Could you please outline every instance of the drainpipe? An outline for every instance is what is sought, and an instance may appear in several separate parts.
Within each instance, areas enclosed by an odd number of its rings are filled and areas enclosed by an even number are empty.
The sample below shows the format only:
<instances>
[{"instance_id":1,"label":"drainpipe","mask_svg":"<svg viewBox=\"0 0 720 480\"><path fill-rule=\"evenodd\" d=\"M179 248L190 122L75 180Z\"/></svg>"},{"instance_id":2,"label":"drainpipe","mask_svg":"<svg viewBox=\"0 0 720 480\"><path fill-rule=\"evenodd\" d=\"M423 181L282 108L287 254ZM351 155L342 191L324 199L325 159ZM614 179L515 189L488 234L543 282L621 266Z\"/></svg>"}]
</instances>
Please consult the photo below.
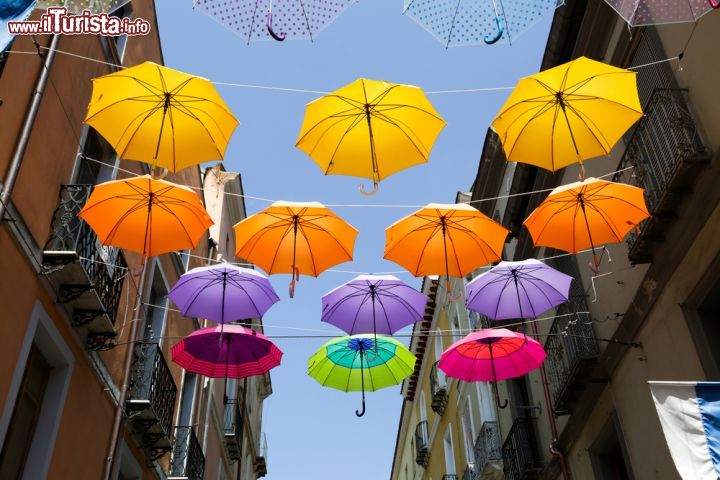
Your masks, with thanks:
<instances>
[{"instance_id":1,"label":"drainpipe","mask_svg":"<svg viewBox=\"0 0 720 480\"><path fill-rule=\"evenodd\" d=\"M60 39L60 35L53 35L48 49L42 64L42 68L38 77L28 111L15 149L0 193L0 222L3 221L11 196L30 138L44 93L48 81L50 77L50 69L53 63L57 47Z\"/></svg>"},{"instance_id":2,"label":"drainpipe","mask_svg":"<svg viewBox=\"0 0 720 480\"><path fill-rule=\"evenodd\" d=\"M130 331L127 344L128 348L124 359L123 378L115 413L108 451L105 460L104 480L110 480L115 465L115 461L121 432L120 429L124 413L124 408L129 386L130 376L135 343L138 329L138 324L140 320L138 316L144 295L149 259L143 257L136 302L132 314Z\"/></svg>"},{"instance_id":3,"label":"drainpipe","mask_svg":"<svg viewBox=\"0 0 720 480\"><path fill-rule=\"evenodd\" d=\"M551 430L552 438L551 444L549 450L552 456L558 459L564 480L569 480L571 479L565 455L557 446L558 440L558 432L555 417L555 412L552 404L546 372L544 367L541 363L540 369L545 400L548 414L549 424ZM538 337L538 331L536 322L532 322L532 326L533 332L536 338Z\"/></svg>"}]
</instances>

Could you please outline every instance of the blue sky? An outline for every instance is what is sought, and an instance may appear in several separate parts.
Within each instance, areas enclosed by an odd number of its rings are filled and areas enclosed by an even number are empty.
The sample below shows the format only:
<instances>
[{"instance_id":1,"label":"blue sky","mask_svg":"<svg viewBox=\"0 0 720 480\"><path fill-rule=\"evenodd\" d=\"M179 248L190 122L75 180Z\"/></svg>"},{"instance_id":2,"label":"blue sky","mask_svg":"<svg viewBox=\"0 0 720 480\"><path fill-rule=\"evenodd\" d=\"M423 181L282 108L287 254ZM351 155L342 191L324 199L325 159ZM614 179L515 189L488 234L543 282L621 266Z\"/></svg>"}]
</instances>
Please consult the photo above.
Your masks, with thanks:
<instances>
[{"instance_id":1,"label":"blue sky","mask_svg":"<svg viewBox=\"0 0 720 480\"><path fill-rule=\"evenodd\" d=\"M538 70L550 23L549 17L514 42L514 46L498 45L446 49L416 23L402 15L403 0L361 0L330 25L313 43L296 41L254 43L248 46L241 39L200 12L191 10L191 0L156 0L166 65L217 81L331 91L360 77L417 85L428 91L514 85L517 79ZM265 198L329 203L424 204L431 202L453 203L457 190L468 190L474 179L487 127L509 92L433 95L429 97L448 125L439 138L428 162L384 180L376 197L362 197L357 191L360 179L336 176L325 177L315 163L294 147L306 104L318 95L217 87L241 123L230 143L225 163L228 170L241 172L246 193ZM375 480L389 478L402 399L398 387L367 394L367 414L359 420L353 412L360 407L360 393L343 393L320 386L306 374L307 358L326 341L321 339L276 339L284 353L283 364L272 372L273 394L265 403L264 426L269 443L268 480L311 479ZM273 276L272 281L282 300L264 318L267 335L316 334L272 325L342 333L320 322L321 296L336 286L351 279L352 275L328 272L317 279L302 277L294 300L287 299L288 275ZM413 210L405 208L374 209L345 207L333 209L361 232L356 243L354 262L336 268L369 272L402 270L395 264L382 260L385 227ZM247 199L246 206L252 214L268 204ZM419 287L420 280L401 273L398 277Z\"/></svg>"}]
</instances>

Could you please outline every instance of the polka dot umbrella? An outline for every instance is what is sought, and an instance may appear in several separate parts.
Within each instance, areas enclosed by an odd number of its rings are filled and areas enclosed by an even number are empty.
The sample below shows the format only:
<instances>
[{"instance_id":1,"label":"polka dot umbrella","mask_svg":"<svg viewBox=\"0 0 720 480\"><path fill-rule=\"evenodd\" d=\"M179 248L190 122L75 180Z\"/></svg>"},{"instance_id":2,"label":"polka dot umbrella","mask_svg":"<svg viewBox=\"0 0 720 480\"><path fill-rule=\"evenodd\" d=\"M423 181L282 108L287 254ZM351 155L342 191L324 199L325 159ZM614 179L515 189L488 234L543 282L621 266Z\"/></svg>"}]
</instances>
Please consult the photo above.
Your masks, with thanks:
<instances>
[{"instance_id":1,"label":"polka dot umbrella","mask_svg":"<svg viewBox=\"0 0 720 480\"><path fill-rule=\"evenodd\" d=\"M564 0L406 0L404 13L424 28L446 47L465 46L500 43L511 43L524 32L547 15L552 14L556 8L564 4Z\"/></svg>"},{"instance_id":2,"label":"polka dot umbrella","mask_svg":"<svg viewBox=\"0 0 720 480\"><path fill-rule=\"evenodd\" d=\"M205 13L218 22L236 33L248 43L252 42L273 39L281 42L287 38L313 40L318 34L347 8L358 0L194 0L193 8Z\"/></svg>"}]
</instances>

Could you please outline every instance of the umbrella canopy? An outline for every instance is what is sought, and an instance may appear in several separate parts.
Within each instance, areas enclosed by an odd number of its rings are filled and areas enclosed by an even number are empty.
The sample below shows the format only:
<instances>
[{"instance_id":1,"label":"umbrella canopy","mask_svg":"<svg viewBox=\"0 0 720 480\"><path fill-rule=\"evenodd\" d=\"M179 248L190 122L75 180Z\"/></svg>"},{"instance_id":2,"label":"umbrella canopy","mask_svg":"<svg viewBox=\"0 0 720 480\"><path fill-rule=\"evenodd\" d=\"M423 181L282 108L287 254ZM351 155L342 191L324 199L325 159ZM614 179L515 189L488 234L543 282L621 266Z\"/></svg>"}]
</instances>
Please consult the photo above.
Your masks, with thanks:
<instances>
[{"instance_id":1,"label":"umbrella canopy","mask_svg":"<svg viewBox=\"0 0 720 480\"><path fill-rule=\"evenodd\" d=\"M37 0L37 5L39 8L62 7L66 8L70 14L80 14L85 10L89 10L93 13L109 13L114 11L131 1L129 0Z\"/></svg>"},{"instance_id":2,"label":"umbrella canopy","mask_svg":"<svg viewBox=\"0 0 720 480\"><path fill-rule=\"evenodd\" d=\"M235 225L237 248L237 256L257 265L269 274L282 273L293 273L293 280L291 284L291 295L293 294L294 284L301 274L317 277L323 271L340 263L351 260L355 241L358 231L321 204L317 202L289 202L279 201L262 211L243 220Z\"/></svg>"},{"instance_id":3,"label":"umbrella canopy","mask_svg":"<svg viewBox=\"0 0 720 480\"><path fill-rule=\"evenodd\" d=\"M78 214L89 224L103 244L131 250L147 257L182 249L194 249L203 235L213 223L196 192L187 187L156 179L148 175L106 182L95 186L85 206Z\"/></svg>"},{"instance_id":4,"label":"umbrella canopy","mask_svg":"<svg viewBox=\"0 0 720 480\"><path fill-rule=\"evenodd\" d=\"M172 360L187 371L213 378L244 378L249 376L265 374L281 363L282 353L274 343L265 336L250 329L237 325L228 324L216 326L197 330L172 347Z\"/></svg>"},{"instance_id":5,"label":"umbrella canopy","mask_svg":"<svg viewBox=\"0 0 720 480\"><path fill-rule=\"evenodd\" d=\"M637 89L636 72L622 69L582 57L570 62L521 79L491 125L500 137L508 160L530 164L552 171L591 158L608 154L624 133L643 115Z\"/></svg>"},{"instance_id":6,"label":"umbrella canopy","mask_svg":"<svg viewBox=\"0 0 720 480\"><path fill-rule=\"evenodd\" d=\"M350 335L364 333L391 335L406 326L421 320L429 297L416 290L392 275L361 275L322 296L323 311L321 320L336 326Z\"/></svg>"},{"instance_id":7,"label":"umbrella canopy","mask_svg":"<svg viewBox=\"0 0 720 480\"><path fill-rule=\"evenodd\" d=\"M184 316L202 318L221 323L229 323L237 320L263 317L265 313L279 298L266 277L254 270L224 263L211 266L195 268L183 274L168 294L169 298L178 306Z\"/></svg>"},{"instance_id":8,"label":"umbrella canopy","mask_svg":"<svg viewBox=\"0 0 720 480\"><path fill-rule=\"evenodd\" d=\"M445 47L467 46L500 43L511 43L545 16L550 14L565 2L561 0L404 0L405 13L437 39Z\"/></svg>"},{"instance_id":9,"label":"umbrella canopy","mask_svg":"<svg viewBox=\"0 0 720 480\"><path fill-rule=\"evenodd\" d=\"M374 391L398 384L414 371L416 358L406 347L396 340L388 337L378 337L376 341L371 334L339 337L330 341L318 350L308 361L308 374L322 385L344 391L362 391L362 411L355 414L362 416L365 411L365 391ZM377 356L368 352L377 349Z\"/></svg>"},{"instance_id":10,"label":"umbrella canopy","mask_svg":"<svg viewBox=\"0 0 720 480\"><path fill-rule=\"evenodd\" d=\"M589 248L593 249L596 268L598 263L595 247L602 244L620 242L628 232L649 216L645 202L643 189L629 185L592 178L558 187L530 214L524 223L532 236L535 246L544 246L563 250L573 253Z\"/></svg>"},{"instance_id":11,"label":"umbrella canopy","mask_svg":"<svg viewBox=\"0 0 720 480\"><path fill-rule=\"evenodd\" d=\"M605 0L631 27L677 23L694 22L704 15L720 6L720 2L713 0Z\"/></svg>"},{"instance_id":12,"label":"umbrella canopy","mask_svg":"<svg viewBox=\"0 0 720 480\"><path fill-rule=\"evenodd\" d=\"M567 301L572 278L535 259L530 259L518 262L501 262L490 270L477 277L467 285L467 307L495 320L530 318L536 318L546 311Z\"/></svg>"},{"instance_id":13,"label":"umbrella canopy","mask_svg":"<svg viewBox=\"0 0 720 480\"><path fill-rule=\"evenodd\" d=\"M377 183L390 175L414 165L427 162L435 140L445 125L445 121L441 118L420 88L362 78L338 90L307 105L306 113L296 146L309 155L327 175L333 174L354 176L371 179L377 188Z\"/></svg>"},{"instance_id":14,"label":"umbrella canopy","mask_svg":"<svg viewBox=\"0 0 720 480\"><path fill-rule=\"evenodd\" d=\"M204 12L217 21L235 32L248 43L265 40L305 39L313 40L318 34L357 0L254 0L194 0L194 8Z\"/></svg>"},{"instance_id":15,"label":"umbrella canopy","mask_svg":"<svg viewBox=\"0 0 720 480\"><path fill-rule=\"evenodd\" d=\"M384 258L399 264L416 276L441 275L448 277L463 277L481 266L500 260L504 243L509 231L470 205L464 204L431 204L400 220L386 229L386 241Z\"/></svg>"},{"instance_id":16,"label":"umbrella canopy","mask_svg":"<svg viewBox=\"0 0 720 480\"><path fill-rule=\"evenodd\" d=\"M454 343L442 354L438 366L446 375L468 382L484 381L489 382L519 377L541 366L542 361L546 358L546 353L539 342L521 333L503 329L485 329L468 335L462 339ZM507 399L502 406L496 389L496 400L500 408L507 406Z\"/></svg>"},{"instance_id":17,"label":"umbrella canopy","mask_svg":"<svg viewBox=\"0 0 720 480\"><path fill-rule=\"evenodd\" d=\"M238 122L211 83L207 80L149 62L94 79L92 96L85 122L99 132L114 148L120 158L140 161L175 172L187 167L214 160L222 160L229 140Z\"/></svg>"}]
</instances>

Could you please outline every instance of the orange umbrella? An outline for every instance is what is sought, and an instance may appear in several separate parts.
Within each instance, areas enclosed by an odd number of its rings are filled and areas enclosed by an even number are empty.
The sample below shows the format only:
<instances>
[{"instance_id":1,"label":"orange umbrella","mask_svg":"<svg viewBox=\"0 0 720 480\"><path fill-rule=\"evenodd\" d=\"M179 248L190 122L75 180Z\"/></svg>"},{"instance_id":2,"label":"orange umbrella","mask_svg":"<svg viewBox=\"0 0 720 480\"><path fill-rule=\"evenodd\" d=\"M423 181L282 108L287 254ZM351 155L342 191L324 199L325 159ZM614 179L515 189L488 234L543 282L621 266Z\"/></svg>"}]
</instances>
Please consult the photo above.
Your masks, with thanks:
<instances>
[{"instance_id":1,"label":"orange umbrella","mask_svg":"<svg viewBox=\"0 0 720 480\"><path fill-rule=\"evenodd\" d=\"M195 248L200 238L213 223L195 192L189 188L145 175L129 179L110 181L96 186L86 204L79 214L92 228L104 245L110 245L134 251L143 255L144 258L178 250Z\"/></svg>"},{"instance_id":2,"label":"orange umbrella","mask_svg":"<svg viewBox=\"0 0 720 480\"><path fill-rule=\"evenodd\" d=\"M592 247L596 270L599 264L594 246L610 243L620 242L628 232L649 216L645 202L643 189L625 184L606 181L595 178L589 178L584 181L561 186L553 190L549 195L530 215L524 222L532 237L535 245L554 248L574 253Z\"/></svg>"},{"instance_id":3,"label":"orange umbrella","mask_svg":"<svg viewBox=\"0 0 720 480\"><path fill-rule=\"evenodd\" d=\"M386 229L386 242L384 258L399 264L416 276L435 275L445 275L448 279L448 291L450 290L449 277L463 277L479 267L501 259L502 249L509 231L470 205L464 204L431 204L400 220Z\"/></svg>"},{"instance_id":4,"label":"orange umbrella","mask_svg":"<svg viewBox=\"0 0 720 480\"><path fill-rule=\"evenodd\" d=\"M340 263L351 260L355 241L358 231L320 203L316 202L291 202L279 201L262 211L247 218L235 225L237 248L236 255L259 266L269 274L282 273L290 273L294 275L290 287L290 296L294 296L294 285L300 274L310 275L316 277L325 270Z\"/></svg>"}]
</instances>

